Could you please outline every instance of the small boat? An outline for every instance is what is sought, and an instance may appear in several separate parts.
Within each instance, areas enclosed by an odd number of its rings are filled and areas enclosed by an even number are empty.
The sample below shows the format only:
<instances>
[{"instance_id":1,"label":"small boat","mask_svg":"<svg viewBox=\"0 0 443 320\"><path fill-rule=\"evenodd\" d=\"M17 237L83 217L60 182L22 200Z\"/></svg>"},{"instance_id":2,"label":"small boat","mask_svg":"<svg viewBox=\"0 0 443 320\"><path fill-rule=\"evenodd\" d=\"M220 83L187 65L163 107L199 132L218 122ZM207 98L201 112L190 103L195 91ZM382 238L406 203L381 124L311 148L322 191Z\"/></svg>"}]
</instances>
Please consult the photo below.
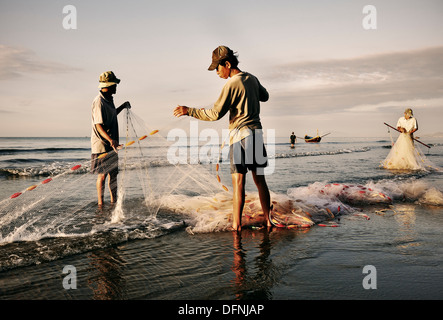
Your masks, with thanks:
<instances>
[{"instance_id":1,"label":"small boat","mask_svg":"<svg viewBox=\"0 0 443 320\"><path fill-rule=\"evenodd\" d=\"M321 137L320 136L312 137L311 137L307 135L306 134L304 138L306 143L319 143L321 141Z\"/></svg>"},{"instance_id":2,"label":"small boat","mask_svg":"<svg viewBox=\"0 0 443 320\"><path fill-rule=\"evenodd\" d=\"M319 136L318 131L317 129L317 136L313 137L306 135L305 135L304 139L306 143L319 143L321 141L322 137L323 137L330 134L331 133L324 134L326 135Z\"/></svg>"}]
</instances>

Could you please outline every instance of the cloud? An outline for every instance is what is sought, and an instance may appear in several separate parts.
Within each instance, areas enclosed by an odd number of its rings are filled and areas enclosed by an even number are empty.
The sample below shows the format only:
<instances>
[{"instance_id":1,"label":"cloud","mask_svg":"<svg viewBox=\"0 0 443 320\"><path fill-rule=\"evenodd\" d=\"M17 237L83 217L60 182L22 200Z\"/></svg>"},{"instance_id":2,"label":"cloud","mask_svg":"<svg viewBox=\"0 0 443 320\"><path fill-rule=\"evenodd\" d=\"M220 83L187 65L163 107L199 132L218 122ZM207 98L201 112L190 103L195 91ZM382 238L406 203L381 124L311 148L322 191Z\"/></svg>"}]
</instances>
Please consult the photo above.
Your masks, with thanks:
<instances>
[{"instance_id":1,"label":"cloud","mask_svg":"<svg viewBox=\"0 0 443 320\"><path fill-rule=\"evenodd\" d=\"M300 114L312 114L350 111L355 112L395 105L397 101L407 101L443 98L443 47L436 47L421 50L381 54L350 59L299 62L275 67L264 76L263 81L271 84L274 93L271 98L273 106L278 109L284 114L286 110L291 113L295 111ZM365 108L356 108L356 106L365 106Z\"/></svg>"},{"instance_id":2,"label":"cloud","mask_svg":"<svg viewBox=\"0 0 443 320\"><path fill-rule=\"evenodd\" d=\"M44 60L40 58L32 51L26 48L0 45L0 80L5 80L22 76L27 73L48 74L55 74L77 71L81 69L68 66L60 63Z\"/></svg>"}]
</instances>

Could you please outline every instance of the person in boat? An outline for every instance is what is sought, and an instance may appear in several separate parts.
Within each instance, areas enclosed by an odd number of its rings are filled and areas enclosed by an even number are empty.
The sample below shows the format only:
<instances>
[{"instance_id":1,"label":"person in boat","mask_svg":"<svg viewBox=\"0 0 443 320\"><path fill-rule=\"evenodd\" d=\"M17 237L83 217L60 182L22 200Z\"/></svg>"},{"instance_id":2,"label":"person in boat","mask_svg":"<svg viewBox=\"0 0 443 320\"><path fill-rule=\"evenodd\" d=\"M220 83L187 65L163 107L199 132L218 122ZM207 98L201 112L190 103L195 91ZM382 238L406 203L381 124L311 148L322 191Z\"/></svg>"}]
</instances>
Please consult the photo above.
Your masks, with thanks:
<instances>
[{"instance_id":1,"label":"person in boat","mask_svg":"<svg viewBox=\"0 0 443 320\"><path fill-rule=\"evenodd\" d=\"M402 170L417 170L424 169L423 162L420 155L415 148L413 140L413 135L418 129L418 124L416 119L413 115L412 109L408 108L404 111L404 116L399 118L397 124L397 130L401 133L385 160L382 163L383 167L387 169Z\"/></svg>"},{"instance_id":2,"label":"person in boat","mask_svg":"<svg viewBox=\"0 0 443 320\"><path fill-rule=\"evenodd\" d=\"M290 137L291 147L293 148L296 142L296 137L294 133L293 131Z\"/></svg>"},{"instance_id":3,"label":"person in boat","mask_svg":"<svg viewBox=\"0 0 443 320\"><path fill-rule=\"evenodd\" d=\"M225 46L219 46L212 52L212 62L208 69L210 71L216 70L217 75L223 79L231 78L226 82L218 99L211 109L190 108L180 105L174 109L173 114L177 117L188 115L200 120L209 121L220 120L229 110L230 150L231 173L233 188L233 217L232 230L241 231L241 218L245 202L246 173L250 170L259 193L260 200L267 228L272 226L269 220L270 202L270 194L264 174L264 169L268 164L266 151L263 140L262 126L260 119L260 102L266 102L269 98L269 94L256 77L239 69L237 55L229 48Z\"/></svg>"},{"instance_id":4,"label":"person in boat","mask_svg":"<svg viewBox=\"0 0 443 320\"><path fill-rule=\"evenodd\" d=\"M111 199L111 203L115 203L117 199L118 152L119 142L118 120L117 116L124 108L131 108L130 102L126 102L117 108L115 107L113 97L116 92L117 85L120 81L111 70L101 74L99 78L99 93L93 101L92 106L91 160L91 172L98 175L96 183L98 202L99 207L103 205L105 179L108 177L108 183Z\"/></svg>"}]
</instances>

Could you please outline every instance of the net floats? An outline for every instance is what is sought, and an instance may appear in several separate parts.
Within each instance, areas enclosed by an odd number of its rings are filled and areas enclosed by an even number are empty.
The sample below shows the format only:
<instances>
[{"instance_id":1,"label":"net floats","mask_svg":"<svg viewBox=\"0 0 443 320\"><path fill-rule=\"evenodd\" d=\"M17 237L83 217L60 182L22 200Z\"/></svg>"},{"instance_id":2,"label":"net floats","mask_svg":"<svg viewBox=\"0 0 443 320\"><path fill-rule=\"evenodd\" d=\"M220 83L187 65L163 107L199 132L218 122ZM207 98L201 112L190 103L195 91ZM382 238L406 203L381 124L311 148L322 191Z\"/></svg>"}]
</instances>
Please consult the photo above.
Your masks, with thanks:
<instances>
[{"instance_id":1,"label":"net floats","mask_svg":"<svg viewBox=\"0 0 443 320\"><path fill-rule=\"evenodd\" d=\"M12 199L16 198L22 194L21 192L18 192L14 194L10 197Z\"/></svg>"},{"instance_id":2,"label":"net floats","mask_svg":"<svg viewBox=\"0 0 443 320\"><path fill-rule=\"evenodd\" d=\"M335 224L318 224L318 226L323 227L339 227L339 225Z\"/></svg>"},{"instance_id":3,"label":"net floats","mask_svg":"<svg viewBox=\"0 0 443 320\"><path fill-rule=\"evenodd\" d=\"M24 193L22 192L16 192L18 193L14 193L11 197L10 195L10 199L14 199L18 197ZM38 185L32 185L25 190L27 191L31 191L38 187L36 186ZM41 184L46 184L52 181L52 178L49 178L42 181Z\"/></svg>"},{"instance_id":4,"label":"net floats","mask_svg":"<svg viewBox=\"0 0 443 320\"><path fill-rule=\"evenodd\" d=\"M364 214L354 214L354 216L362 217L366 219L366 220L370 220L370 217L368 215Z\"/></svg>"},{"instance_id":5,"label":"net floats","mask_svg":"<svg viewBox=\"0 0 443 320\"><path fill-rule=\"evenodd\" d=\"M18 197L24 193L22 192L17 192L10 196L10 199L14 199ZM75 171L82 167L82 165L76 165L70 168L71 171ZM32 185L25 190L27 191L31 191L38 187L36 186L38 185ZM101 159L109 155L107 154L109 153L103 153L97 157L97 159ZM52 181L52 178L49 178L42 181L41 184L46 184ZM141 141L145 139L149 136L145 135L137 139ZM148 135L152 135L156 134L160 130L154 130ZM135 141L131 141L127 143L126 142L126 146L129 146L135 143ZM227 192L228 190L224 185L223 187Z\"/></svg>"}]
</instances>

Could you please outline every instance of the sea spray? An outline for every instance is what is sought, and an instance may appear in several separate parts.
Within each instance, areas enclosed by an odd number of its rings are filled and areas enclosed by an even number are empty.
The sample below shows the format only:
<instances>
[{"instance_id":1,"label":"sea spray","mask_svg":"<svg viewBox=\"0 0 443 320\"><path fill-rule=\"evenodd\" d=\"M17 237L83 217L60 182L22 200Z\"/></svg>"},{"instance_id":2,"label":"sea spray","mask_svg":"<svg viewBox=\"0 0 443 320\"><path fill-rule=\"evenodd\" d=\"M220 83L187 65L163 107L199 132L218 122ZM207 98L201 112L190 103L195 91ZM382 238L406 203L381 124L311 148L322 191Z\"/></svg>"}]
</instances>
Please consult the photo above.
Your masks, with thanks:
<instances>
[{"instance_id":1,"label":"sea spray","mask_svg":"<svg viewBox=\"0 0 443 320\"><path fill-rule=\"evenodd\" d=\"M113 211L111 219L111 223L114 224L121 222L124 218L123 203L124 194L124 190L123 188L119 188L118 193L118 199L114 210Z\"/></svg>"},{"instance_id":2,"label":"sea spray","mask_svg":"<svg viewBox=\"0 0 443 320\"><path fill-rule=\"evenodd\" d=\"M423 194L418 201L418 203L424 205L443 206L443 193L439 190L434 187L432 187Z\"/></svg>"}]
</instances>

